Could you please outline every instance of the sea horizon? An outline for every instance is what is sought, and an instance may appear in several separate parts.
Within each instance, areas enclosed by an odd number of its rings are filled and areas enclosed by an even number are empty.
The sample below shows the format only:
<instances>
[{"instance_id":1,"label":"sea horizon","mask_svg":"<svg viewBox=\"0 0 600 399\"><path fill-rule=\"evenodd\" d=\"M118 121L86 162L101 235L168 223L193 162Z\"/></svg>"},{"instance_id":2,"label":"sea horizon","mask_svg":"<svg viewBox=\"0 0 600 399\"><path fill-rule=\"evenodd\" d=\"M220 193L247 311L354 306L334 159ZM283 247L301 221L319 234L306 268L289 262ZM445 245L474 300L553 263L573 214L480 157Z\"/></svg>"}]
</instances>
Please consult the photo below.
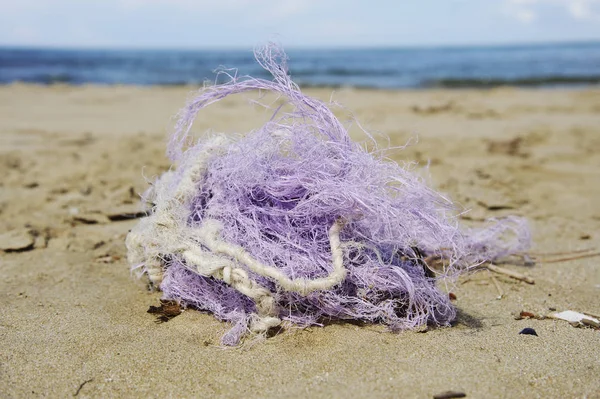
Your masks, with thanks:
<instances>
[{"instance_id":1,"label":"sea horizon","mask_svg":"<svg viewBox=\"0 0 600 399\"><path fill-rule=\"evenodd\" d=\"M578 40L561 40L539 41L508 42L470 43L405 44L375 45L371 46L342 44L318 46L310 45L287 45L282 41L274 41L284 46L285 51L292 50L374 50L397 49L441 49L494 48L529 47L557 46L568 45L580 46L600 44L600 39L580 39ZM24 49L47 50L67 50L90 51L102 50L115 51L134 51L138 50L161 51L252 51L255 46L216 46L212 45L200 46L127 46L93 45L88 46L68 45L57 45L9 44L0 42L0 49Z\"/></svg>"},{"instance_id":2,"label":"sea horizon","mask_svg":"<svg viewBox=\"0 0 600 399\"><path fill-rule=\"evenodd\" d=\"M425 88L484 88L502 86L537 87L584 87L600 84L600 41L584 41L477 45L461 45L313 48L288 47L289 72L297 83L304 87L349 87L379 89ZM184 49L148 48L69 48L8 46L0 45L0 84L20 83L49 84L153 85L194 85L226 82L226 77L215 73L218 68L237 71L237 75L269 78L268 74L254 61L253 49L225 48Z\"/></svg>"}]
</instances>

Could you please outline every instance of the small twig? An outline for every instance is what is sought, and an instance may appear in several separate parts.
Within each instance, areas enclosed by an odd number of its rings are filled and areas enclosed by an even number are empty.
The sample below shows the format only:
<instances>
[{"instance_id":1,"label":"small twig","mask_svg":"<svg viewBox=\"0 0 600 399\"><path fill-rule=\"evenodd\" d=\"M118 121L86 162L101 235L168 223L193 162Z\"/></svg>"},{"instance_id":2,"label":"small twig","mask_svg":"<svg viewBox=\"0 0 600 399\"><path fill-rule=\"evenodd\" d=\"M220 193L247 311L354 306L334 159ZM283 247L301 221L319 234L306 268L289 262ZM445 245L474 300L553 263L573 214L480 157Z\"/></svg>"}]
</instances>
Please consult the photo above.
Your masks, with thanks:
<instances>
[{"instance_id":1,"label":"small twig","mask_svg":"<svg viewBox=\"0 0 600 399\"><path fill-rule=\"evenodd\" d=\"M489 274L491 279L499 294L500 295L496 298L499 299L499 300L503 298L504 296L505 295L503 290L499 284L497 280L493 274L492 275L489 269L488 270L488 274Z\"/></svg>"},{"instance_id":2,"label":"small twig","mask_svg":"<svg viewBox=\"0 0 600 399\"><path fill-rule=\"evenodd\" d=\"M536 256L554 256L571 255L584 253L591 252L596 250L596 248L587 248L589 249L584 249L571 251L549 252L530 252L529 255Z\"/></svg>"},{"instance_id":3,"label":"small twig","mask_svg":"<svg viewBox=\"0 0 600 399\"><path fill-rule=\"evenodd\" d=\"M80 384L77 390L74 394L73 396L77 396L85 385L88 383L93 381L93 378L90 379L85 381Z\"/></svg>"},{"instance_id":4,"label":"small twig","mask_svg":"<svg viewBox=\"0 0 600 399\"><path fill-rule=\"evenodd\" d=\"M518 280L523 281L529 284L535 284L535 281L531 278L520 273L491 264L485 264L485 267L489 270L496 273L505 275Z\"/></svg>"},{"instance_id":5,"label":"small twig","mask_svg":"<svg viewBox=\"0 0 600 399\"><path fill-rule=\"evenodd\" d=\"M600 252L595 252L595 253L576 255L571 257L567 257L555 259L542 260L538 261L541 263L555 263L568 261L581 259L585 258L589 258L593 257L600 256Z\"/></svg>"},{"instance_id":6,"label":"small twig","mask_svg":"<svg viewBox=\"0 0 600 399\"><path fill-rule=\"evenodd\" d=\"M587 316L593 317L594 318L600 320L600 316L598 315L593 314L588 312L580 312Z\"/></svg>"},{"instance_id":7,"label":"small twig","mask_svg":"<svg viewBox=\"0 0 600 399\"><path fill-rule=\"evenodd\" d=\"M465 284L472 281L473 280L469 277L467 278L461 282L461 286L463 284Z\"/></svg>"}]
</instances>

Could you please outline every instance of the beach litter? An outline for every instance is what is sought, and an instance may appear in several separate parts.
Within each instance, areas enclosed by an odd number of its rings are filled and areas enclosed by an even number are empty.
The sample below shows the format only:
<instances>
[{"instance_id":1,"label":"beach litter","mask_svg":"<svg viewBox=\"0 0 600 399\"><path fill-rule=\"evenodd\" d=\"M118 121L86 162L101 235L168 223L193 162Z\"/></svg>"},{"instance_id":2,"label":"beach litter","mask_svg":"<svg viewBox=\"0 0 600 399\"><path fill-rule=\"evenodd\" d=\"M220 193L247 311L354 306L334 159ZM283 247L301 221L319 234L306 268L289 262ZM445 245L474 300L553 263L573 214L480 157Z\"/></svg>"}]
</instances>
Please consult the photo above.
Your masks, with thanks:
<instances>
[{"instance_id":1,"label":"beach litter","mask_svg":"<svg viewBox=\"0 0 600 399\"><path fill-rule=\"evenodd\" d=\"M549 316L550 318L562 320L569 322L572 326L587 326L595 328L600 330L600 321L598 318L582 313L570 310L566 310L558 313L555 313Z\"/></svg>"},{"instance_id":2,"label":"beach litter","mask_svg":"<svg viewBox=\"0 0 600 399\"><path fill-rule=\"evenodd\" d=\"M527 311L522 311L514 316L515 320L531 319L546 320L552 319L566 321L575 327L590 327L596 329L600 329L600 321L598 316L587 313L582 313L570 310L566 310L561 312L553 313L547 315L537 314ZM552 310L557 310L553 308Z\"/></svg>"},{"instance_id":3,"label":"beach litter","mask_svg":"<svg viewBox=\"0 0 600 399\"><path fill-rule=\"evenodd\" d=\"M525 220L515 217L488 221L485 227L474 229L459 226L459 214L451 201L427 186L411 165L400 165L385 158L385 152L351 140L347 130L325 103L302 93L289 75L286 55L277 45L270 44L255 51L257 62L273 76L273 80L231 76L228 83L204 87L181 111L167 150L174 167L154 181L143 199L152 209L127 236L128 259L134 272L148 277L151 284L163 291L163 300L210 312L218 318L234 325L222 338L222 345L235 345L246 335L264 336L271 328L319 326L332 320L352 320L386 325L392 331L420 328L428 324L447 327L457 314L448 294L438 288L439 283L507 256L526 253L531 242ZM275 109L268 123L246 134L227 135L209 132L196 141L189 136L198 111L232 94L257 91L273 93L288 103ZM371 136L365 133L365 141L373 143Z\"/></svg>"}]
</instances>

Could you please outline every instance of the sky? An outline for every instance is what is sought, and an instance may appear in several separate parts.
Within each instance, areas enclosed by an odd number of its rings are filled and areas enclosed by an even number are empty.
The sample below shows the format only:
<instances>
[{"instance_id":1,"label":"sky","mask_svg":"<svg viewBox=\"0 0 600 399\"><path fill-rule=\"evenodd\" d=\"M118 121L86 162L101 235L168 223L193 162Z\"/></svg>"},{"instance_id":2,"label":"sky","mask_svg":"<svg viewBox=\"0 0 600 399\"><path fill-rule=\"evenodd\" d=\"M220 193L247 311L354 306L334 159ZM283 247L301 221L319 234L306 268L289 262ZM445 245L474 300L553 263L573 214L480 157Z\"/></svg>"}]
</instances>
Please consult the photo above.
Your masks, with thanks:
<instances>
[{"instance_id":1,"label":"sky","mask_svg":"<svg viewBox=\"0 0 600 399\"><path fill-rule=\"evenodd\" d=\"M247 48L274 38L287 47L356 47L477 45L600 40L600 0L300 0L100 0L0 0L0 45L11 46L98 48Z\"/></svg>"}]
</instances>

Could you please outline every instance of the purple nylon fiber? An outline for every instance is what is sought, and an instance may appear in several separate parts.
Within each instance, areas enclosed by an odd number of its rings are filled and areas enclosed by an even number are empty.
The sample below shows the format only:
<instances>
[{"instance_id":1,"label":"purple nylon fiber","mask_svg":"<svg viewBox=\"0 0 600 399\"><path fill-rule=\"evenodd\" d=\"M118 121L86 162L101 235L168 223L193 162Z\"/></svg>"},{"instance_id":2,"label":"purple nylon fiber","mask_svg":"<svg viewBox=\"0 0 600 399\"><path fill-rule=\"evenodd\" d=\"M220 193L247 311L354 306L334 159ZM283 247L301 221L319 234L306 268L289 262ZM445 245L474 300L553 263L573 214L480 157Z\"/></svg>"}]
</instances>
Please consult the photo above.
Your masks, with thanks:
<instances>
[{"instance_id":1,"label":"purple nylon fiber","mask_svg":"<svg viewBox=\"0 0 600 399\"><path fill-rule=\"evenodd\" d=\"M384 324L393 330L411 329L427 324L448 325L457 315L447 296L436 287L437 278L428 277L418 257L439 255L448 265L443 276L456 275L486 261L490 261L529 249L529 234L525 221L515 218L493 221L484 229L471 230L459 227L453 204L430 188L409 170L366 150L350 139L346 129L323 102L304 95L288 75L285 55L278 46L269 45L256 51L257 61L274 76L273 80L233 77L229 83L204 88L181 112L168 148L168 156L179 166L173 184L182 176L181 171L193 164L206 141L191 142L189 134L194 119L201 109L230 95L255 90L269 91L285 97L294 110L288 113L278 113L262 127L231 141L226 150L210 159L207 173L197 185L197 193L189 205L188 226L197 228L207 219L217 220L223 225L222 240L242 247L262 264L277 267L289 277L313 279L326 276L333 269L328 230L337 219L345 221L340 237L344 250L345 281L329 290L315 291L305 296L281 289L276 282L245 269L251 278L273 293L281 319L299 326L315 325L331 319L349 319ZM178 300L186 305L211 312L218 318L234 324L221 343L234 346L248 330L248 323L256 308L252 300L218 279L199 275L187 269L184 261L178 254L165 254L164 279L160 286L165 298Z\"/></svg>"}]
</instances>

